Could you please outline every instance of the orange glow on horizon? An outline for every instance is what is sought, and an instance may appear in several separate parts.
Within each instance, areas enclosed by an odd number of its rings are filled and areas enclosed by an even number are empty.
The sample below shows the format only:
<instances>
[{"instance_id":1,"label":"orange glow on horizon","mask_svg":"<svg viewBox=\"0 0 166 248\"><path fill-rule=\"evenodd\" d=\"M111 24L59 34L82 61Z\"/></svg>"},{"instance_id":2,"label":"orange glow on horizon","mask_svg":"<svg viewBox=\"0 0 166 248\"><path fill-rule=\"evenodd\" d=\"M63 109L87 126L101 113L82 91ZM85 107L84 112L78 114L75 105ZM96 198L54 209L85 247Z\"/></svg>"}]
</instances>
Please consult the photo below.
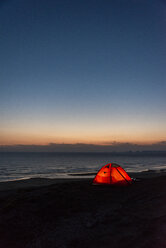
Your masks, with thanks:
<instances>
[{"instance_id":1,"label":"orange glow on horizon","mask_svg":"<svg viewBox=\"0 0 166 248\"><path fill-rule=\"evenodd\" d=\"M77 126L79 125L57 126L51 125L49 126L44 124L39 126L37 125L33 125L22 126L16 125L12 127L6 126L0 129L0 145L15 145L19 144L26 145L47 145L51 143L62 144L76 144L80 143L87 144L101 145L105 146L110 145L115 145L115 142L120 143L129 143L143 145L148 145L160 142L166 140L166 136L165 127L157 127L153 128L149 127L144 128L140 128L133 126L127 126L123 125L119 126L109 125L110 126L91 125Z\"/></svg>"},{"instance_id":2,"label":"orange glow on horizon","mask_svg":"<svg viewBox=\"0 0 166 248\"><path fill-rule=\"evenodd\" d=\"M11 137L9 138L5 138L1 139L0 144L1 145L7 146L20 145L37 145L46 146L52 143L59 144L83 144L107 146L122 144L128 143L140 145L150 145L164 141L164 139L156 139L146 140L148 139L142 140L137 140L133 139L129 140L125 140L115 139L111 141L109 138L109 140L95 139L91 139L87 140L83 139L76 139L62 138L50 139L46 137L17 137L17 138L9 136Z\"/></svg>"}]
</instances>

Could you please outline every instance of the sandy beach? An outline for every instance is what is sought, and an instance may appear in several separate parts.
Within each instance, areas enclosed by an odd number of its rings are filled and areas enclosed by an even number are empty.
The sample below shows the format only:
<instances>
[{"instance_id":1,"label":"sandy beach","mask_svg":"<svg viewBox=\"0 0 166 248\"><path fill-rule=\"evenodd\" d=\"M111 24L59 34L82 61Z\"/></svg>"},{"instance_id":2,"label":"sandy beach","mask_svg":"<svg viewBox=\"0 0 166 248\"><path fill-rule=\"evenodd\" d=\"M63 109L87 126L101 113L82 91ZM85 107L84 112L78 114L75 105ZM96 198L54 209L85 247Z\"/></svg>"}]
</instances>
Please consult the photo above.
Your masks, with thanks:
<instances>
[{"instance_id":1,"label":"sandy beach","mask_svg":"<svg viewBox=\"0 0 166 248\"><path fill-rule=\"evenodd\" d=\"M73 247L98 247L102 248L109 247L114 248L133 247L140 248L144 247L159 248L166 247L166 174L145 173L130 175L138 179L138 180L130 186L126 187L98 186L92 186L92 179L42 179L38 178L18 181L0 183L0 247L7 248L38 248Z\"/></svg>"}]
</instances>

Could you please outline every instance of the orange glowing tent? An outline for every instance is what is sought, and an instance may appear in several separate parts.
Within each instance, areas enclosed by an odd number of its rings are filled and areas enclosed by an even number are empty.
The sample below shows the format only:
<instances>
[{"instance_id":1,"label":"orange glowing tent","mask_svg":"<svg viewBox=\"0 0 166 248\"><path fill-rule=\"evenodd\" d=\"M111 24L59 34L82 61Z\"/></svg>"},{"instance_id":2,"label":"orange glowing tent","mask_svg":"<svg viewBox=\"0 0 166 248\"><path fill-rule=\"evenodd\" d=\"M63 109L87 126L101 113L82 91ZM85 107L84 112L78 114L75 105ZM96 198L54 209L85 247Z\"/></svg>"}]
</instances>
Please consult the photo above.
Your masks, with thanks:
<instances>
[{"instance_id":1,"label":"orange glowing tent","mask_svg":"<svg viewBox=\"0 0 166 248\"><path fill-rule=\"evenodd\" d=\"M93 184L101 184L118 185L127 185L131 184L132 180L125 170L119 165L114 163L109 163L101 168L98 172L93 181Z\"/></svg>"}]
</instances>

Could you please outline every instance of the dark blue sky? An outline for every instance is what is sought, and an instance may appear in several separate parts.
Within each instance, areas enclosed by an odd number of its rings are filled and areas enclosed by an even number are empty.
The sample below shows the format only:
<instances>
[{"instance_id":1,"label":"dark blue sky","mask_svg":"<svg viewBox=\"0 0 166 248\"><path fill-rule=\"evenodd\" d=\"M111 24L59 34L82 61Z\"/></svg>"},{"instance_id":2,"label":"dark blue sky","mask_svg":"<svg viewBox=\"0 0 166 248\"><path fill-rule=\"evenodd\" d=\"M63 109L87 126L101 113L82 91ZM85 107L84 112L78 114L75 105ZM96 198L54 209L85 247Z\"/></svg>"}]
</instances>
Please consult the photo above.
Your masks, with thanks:
<instances>
[{"instance_id":1,"label":"dark blue sky","mask_svg":"<svg viewBox=\"0 0 166 248\"><path fill-rule=\"evenodd\" d=\"M32 143L39 144L53 142L60 142L71 143L75 142L96 143L109 143L113 141L124 142L149 142L166 140L166 44L166 2L157 0L91 0L87 1L59 0L5 0L0 2L0 110L2 118L1 133L1 144Z\"/></svg>"}]
</instances>

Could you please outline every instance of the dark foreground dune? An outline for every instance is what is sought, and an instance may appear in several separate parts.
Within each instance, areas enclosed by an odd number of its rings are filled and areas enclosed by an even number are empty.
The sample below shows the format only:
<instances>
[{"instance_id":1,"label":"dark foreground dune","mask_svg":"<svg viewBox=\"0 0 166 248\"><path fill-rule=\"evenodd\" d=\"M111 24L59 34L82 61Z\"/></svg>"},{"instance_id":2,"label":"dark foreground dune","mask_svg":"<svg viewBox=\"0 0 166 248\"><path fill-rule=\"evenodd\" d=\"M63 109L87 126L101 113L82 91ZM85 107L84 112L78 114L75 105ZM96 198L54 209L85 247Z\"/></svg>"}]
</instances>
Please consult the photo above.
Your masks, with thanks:
<instances>
[{"instance_id":1,"label":"dark foreground dune","mask_svg":"<svg viewBox=\"0 0 166 248\"><path fill-rule=\"evenodd\" d=\"M36 179L17 182L5 183L0 183L0 247L5 248L31 248L82 247L98 247L103 248L107 247L116 248L130 247L147 248L162 248L166 247L166 175L155 177L145 178L129 187L121 187L91 186L91 179L77 180L48 180Z\"/></svg>"}]
</instances>

